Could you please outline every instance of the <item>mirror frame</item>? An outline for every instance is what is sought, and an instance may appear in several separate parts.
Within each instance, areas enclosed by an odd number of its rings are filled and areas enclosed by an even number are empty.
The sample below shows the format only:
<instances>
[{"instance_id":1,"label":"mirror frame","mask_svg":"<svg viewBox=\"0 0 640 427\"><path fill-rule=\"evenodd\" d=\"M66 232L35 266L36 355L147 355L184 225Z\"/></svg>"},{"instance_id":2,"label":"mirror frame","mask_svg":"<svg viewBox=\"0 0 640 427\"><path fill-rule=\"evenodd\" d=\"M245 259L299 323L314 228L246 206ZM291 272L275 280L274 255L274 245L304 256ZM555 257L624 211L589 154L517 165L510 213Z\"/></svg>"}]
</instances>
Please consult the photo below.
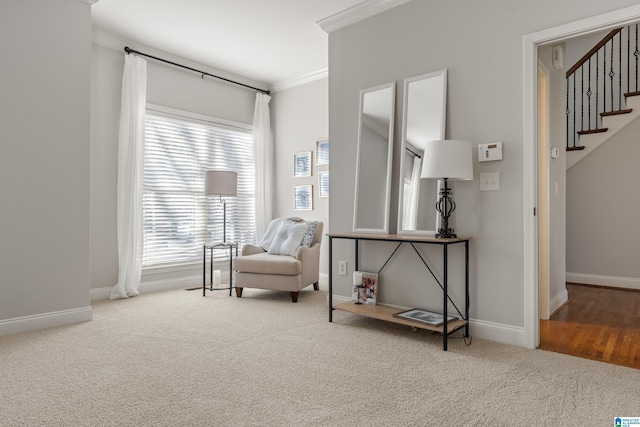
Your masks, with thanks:
<instances>
[{"instance_id":1,"label":"mirror frame","mask_svg":"<svg viewBox=\"0 0 640 427\"><path fill-rule=\"evenodd\" d=\"M404 154L407 147L407 131L409 95L409 87L411 83L439 76L443 76L443 95L441 129L440 141L445 139L446 121L447 78L447 68L404 79L404 89L402 129L401 144L401 152L399 178L398 209L397 228L397 234L402 235L422 235L435 236L440 218L435 208L442 181L438 180L436 186L436 194L433 201L433 214L436 219L435 225L436 229L432 230L406 230L402 228L403 219L404 191L404 185L403 178L405 171L406 163Z\"/></svg>"},{"instance_id":2,"label":"mirror frame","mask_svg":"<svg viewBox=\"0 0 640 427\"><path fill-rule=\"evenodd\" d=\"M362 90L360 92L358 129L358 138L356 160L355 191L354 198L353 227L353 231L360 233L383 234L388 234L389 230L390 202L394 139L395 106L396 94L396 81L389 83ZM383 223L381 228L366 228L358 227L358 208L361 165L362 135L364 98L366 94L386 89L391 89L389 121L387 160L387 170L384 200L384 216Z\"/></svg>"}]
</instances>

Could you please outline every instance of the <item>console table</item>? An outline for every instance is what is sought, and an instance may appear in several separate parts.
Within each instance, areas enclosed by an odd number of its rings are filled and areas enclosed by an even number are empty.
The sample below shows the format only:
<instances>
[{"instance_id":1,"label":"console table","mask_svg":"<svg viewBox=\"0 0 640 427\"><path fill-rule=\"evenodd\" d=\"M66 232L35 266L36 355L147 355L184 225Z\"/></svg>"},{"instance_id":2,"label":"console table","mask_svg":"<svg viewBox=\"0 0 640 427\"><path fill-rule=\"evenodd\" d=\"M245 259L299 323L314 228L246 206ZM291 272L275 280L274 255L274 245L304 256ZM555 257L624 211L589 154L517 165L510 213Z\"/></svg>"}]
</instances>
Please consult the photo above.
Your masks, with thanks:
<instances>
[{"instance_id":1,"label":"console table","mask_svg":"<svg viewBox=\"0 0 640 427\"><path fill-rule=\"evenodd\" d=\"M465 237L451 238L438 238L427 236L385 235L354 233L331 233L327 235L329 239L329 322L332 322L333 309L336 309L413 327L434 331L443 334L443 350L447 351L448 336L464 327L464 338L469 338L469 238ZM380 273L402 245L407 244L411 245L433 277L443 290L442 313L447 318L449 302L453 305L461 319L452 320L437 326L433 326L394 317L394 314L405 311L390 307L378 305L356 305L351 301L339 304L334 307L332 299L333 293L333 239L344 239L353 240L355 244L355 270L359 271L359 241L370 241L395 242L397 246L379 271ZM450 245L464 244L465 252L465 290L464 315L448 296L448 249ZM415 244L440 245L443 252L443 278L441 283L435 275L420 252L416 248Z\"/></svg>"}]
</instances>

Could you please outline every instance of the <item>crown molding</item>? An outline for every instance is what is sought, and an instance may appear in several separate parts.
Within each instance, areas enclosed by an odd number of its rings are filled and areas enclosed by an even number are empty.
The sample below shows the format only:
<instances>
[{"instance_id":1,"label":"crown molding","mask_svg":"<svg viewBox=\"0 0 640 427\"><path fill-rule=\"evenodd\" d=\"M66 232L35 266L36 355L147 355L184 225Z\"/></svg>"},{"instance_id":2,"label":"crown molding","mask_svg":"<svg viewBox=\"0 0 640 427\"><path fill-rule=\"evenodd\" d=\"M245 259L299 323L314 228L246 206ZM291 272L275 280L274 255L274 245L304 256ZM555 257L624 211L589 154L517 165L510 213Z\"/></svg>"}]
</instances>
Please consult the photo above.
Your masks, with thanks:
<instances>
[{"instance_id":1,"label":"crown molding","mask_svg":"<svg viewBox=\"0 0 640 427\"><path fill-rule=\"evenodd\" d=\"M337 30L388 10L403 4L407 3L412 0L368 0L316 22L325 32L330 33Z\"/></svg>"},{"instance_id":2,"label":"crown molding","mask_svg":"<svg viewBox=\"0 0 640 427\"><path fill-rule=\"evenodd\" d=\"M251 86L266 90L270 90L267 84L249 79L249 78L235 74L195 61L146 45L121 38L109 33L94 30L92 34L92 43L98 45L120 51L124 55L124 47L127 46L131 48L160 58L205 71L212 74Z\"/></svg>"},{"instance_id":3,"label":"crown molding","mask_svg":"<svg viewBox=\"0 0 640 427\"><path fill-rule=\"evenodd\" d=\"M100 0L78 0L81 2L87 4L91 6L98 2Z\"/></svg>"},{"instance_id":4,"label":"crown molding","mask_svg":"<svg viewBox=\"0 0 640 427\"><path fill-rule=\"evenodd\" d=\"M328 77L328 67L308 73L304 74L300 76L282 81L273 84L272 89L275 92L284 90L310 83L314 81L320 80Z\"/></svg>"}]
</instances>

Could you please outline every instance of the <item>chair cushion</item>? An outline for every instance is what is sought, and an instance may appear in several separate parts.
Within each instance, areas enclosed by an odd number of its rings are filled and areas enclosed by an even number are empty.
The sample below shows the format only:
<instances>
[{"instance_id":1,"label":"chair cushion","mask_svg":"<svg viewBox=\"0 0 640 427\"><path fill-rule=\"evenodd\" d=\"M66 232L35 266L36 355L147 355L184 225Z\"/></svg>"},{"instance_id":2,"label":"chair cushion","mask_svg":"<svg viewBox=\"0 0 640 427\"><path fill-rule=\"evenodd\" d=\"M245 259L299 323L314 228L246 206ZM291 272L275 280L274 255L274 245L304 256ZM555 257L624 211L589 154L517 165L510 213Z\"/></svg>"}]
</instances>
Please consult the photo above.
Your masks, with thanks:
<instances>
[{"instance_id":1,"label":"chair cushion","mask_svg":"<svg viewBox=\"0 0 640 427\"><path fill-rule=\"evenodd\" d=\"M296 275L301 274L302 270L301 262L295 258L288 256L284 256L265 253L261 253L247 256L241 256L234 259L234 269L239 272L285 275Z\"/></svg>"}]
</instances>

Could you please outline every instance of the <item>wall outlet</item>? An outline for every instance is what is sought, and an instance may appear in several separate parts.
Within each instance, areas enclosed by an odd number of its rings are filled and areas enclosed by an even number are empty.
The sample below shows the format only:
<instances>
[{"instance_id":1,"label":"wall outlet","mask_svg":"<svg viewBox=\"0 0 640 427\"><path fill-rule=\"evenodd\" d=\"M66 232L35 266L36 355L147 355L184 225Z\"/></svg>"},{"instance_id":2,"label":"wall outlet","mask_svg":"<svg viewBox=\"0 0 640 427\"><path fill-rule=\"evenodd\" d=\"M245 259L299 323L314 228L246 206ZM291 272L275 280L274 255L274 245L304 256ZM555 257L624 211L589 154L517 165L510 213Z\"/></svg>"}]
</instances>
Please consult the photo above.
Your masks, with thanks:
<instances>
[{"instance_id":1,"label":"wall outlet","mask_svg":"<svg viewBox=\"0 0 640 427\"><path fill-rule=\"evenodd\" d=\"M348 275L347 274L347 262L345 261L339 261L339 275L344 276Z\"/></svg>"}]
</instances>

